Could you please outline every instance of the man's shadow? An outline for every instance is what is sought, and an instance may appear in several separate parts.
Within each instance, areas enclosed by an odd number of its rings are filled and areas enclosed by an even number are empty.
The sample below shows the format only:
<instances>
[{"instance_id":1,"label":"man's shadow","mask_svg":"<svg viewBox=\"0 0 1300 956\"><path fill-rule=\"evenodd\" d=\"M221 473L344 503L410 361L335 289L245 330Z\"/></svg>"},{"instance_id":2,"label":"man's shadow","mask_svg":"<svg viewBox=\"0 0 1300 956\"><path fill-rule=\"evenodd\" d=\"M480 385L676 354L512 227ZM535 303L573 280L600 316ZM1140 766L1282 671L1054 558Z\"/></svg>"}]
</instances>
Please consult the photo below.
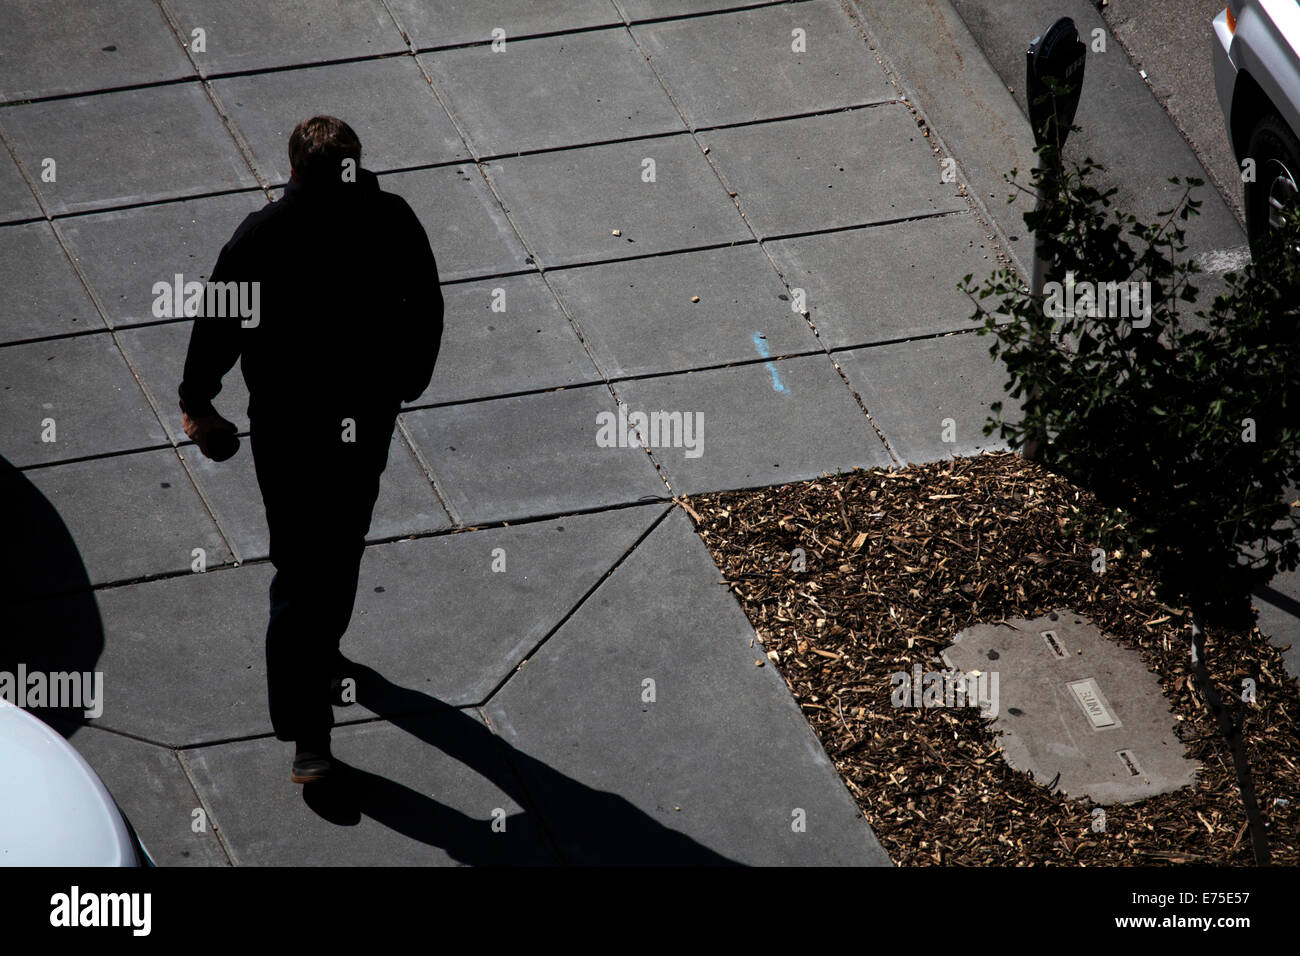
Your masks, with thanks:
<instances>
[{"instance_id":1,"label":"man's shadow","mask_svg":"<svg viewBox=\"0 0 1300 956\"><path fill-rule=\"evenodd\" d=\"M729 866L741 865L658 822L620 796L590 788L511 746L475 717L426 694L395 685L367 666L349 663L349 674L356 682L356 701L384 719L483 776L526 810L505 821L505 833L494 832L489 820L475 819L392 780L341 762L338 779L304 786L304 800L320 817L339 825L355 825L363 815L414 840L442 849L459 862L477 865L512 865L529 864ZM545 795L547 814L543 825L529 790ZM541 849L549 843L559 861Z\"/></svg>"},{"instance_id":2,"label":"man's shadow","mask_svg":"<svg viewBox=\"0 0 1300 956\"><path fill-rule=\"evenodd\" d=\"M55 507L23 473L0 456L0 617L0 670L18 681L20 668L27 673L93 672L104 646L102 622L86 568L74 540ZM83 707L29 706L25 708L69 738L86 720Z\"/></svg>"}]
</instances>

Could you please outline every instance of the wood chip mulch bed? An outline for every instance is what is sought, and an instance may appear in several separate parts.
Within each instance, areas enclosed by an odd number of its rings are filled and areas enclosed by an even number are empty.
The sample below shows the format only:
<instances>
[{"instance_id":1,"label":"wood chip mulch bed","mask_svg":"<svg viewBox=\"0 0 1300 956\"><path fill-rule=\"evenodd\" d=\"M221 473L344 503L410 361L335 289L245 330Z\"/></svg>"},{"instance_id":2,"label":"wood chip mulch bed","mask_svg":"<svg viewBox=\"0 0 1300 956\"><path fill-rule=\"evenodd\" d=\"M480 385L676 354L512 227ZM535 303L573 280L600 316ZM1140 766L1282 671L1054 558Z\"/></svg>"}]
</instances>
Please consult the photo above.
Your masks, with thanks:
<instances>
[{"instance_id":1,"label":"wood chip mulch bed","mask_svg":"<svg viewBox=\"0 0 1300 956\"><path fill-rule=\"evenodd\" d=\"M1142 865L1164 863L1253 865L1251 845L1230 751L1189 672L1188 628L1180 610L1159 604L1143 563L1108 557L1104 574L1092 571L1092 542L1076 540L1065 519L1096 505L1088 494L1015 454L1003 453L886 471L860 471L781 486L681 499L764 645L754 656L778 668L885 849L899 865ZM1105 832L1092 832L1092 804L1056 793L1005 763L987 723L973 708L894 708L890 701L890 675L918 664L931 671L954 634L977 623L1038 616L1065 606L1087 617L1102 631L1137 651L1160 681L1173 715L1175 732L1202 767L1195 786L1135 803L1106 806ZM1244 634L1207 630L1209 671L1221 696L1246 712L1244 738L1274 865L1300 865L1300 696L1276 649L1254 629ZM1244 705L1239 700L1245 676L1256 681L1256 703ZM791 570L796 547L806 553L806 571Z\"/></svg>"}]
</instances>

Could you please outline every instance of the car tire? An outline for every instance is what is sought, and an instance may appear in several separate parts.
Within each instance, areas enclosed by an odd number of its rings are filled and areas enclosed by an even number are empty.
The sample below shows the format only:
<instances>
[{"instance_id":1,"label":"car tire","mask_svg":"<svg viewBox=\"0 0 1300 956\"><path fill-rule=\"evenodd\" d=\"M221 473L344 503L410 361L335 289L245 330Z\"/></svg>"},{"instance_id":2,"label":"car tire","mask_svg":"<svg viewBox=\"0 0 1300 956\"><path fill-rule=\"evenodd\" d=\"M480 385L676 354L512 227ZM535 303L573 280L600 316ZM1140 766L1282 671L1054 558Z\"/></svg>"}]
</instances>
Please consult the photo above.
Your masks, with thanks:
<instances>
[{"instance_id":1,"label":"car tire","mask_svg":"<svg viewBox=\"0 0 1300 956\"><path fill-rule=\"evenodd\" d=\"M1253 255L1258 255L1277 215L1276 204L1286 201L1295 194L1300 183L1300 141L1281 118L1269 113L1257 123L1251 133L1247 155L1255 159L1255 180L1244 184L1244 202L1247 233Z\"/></svg>"}]
</instances>

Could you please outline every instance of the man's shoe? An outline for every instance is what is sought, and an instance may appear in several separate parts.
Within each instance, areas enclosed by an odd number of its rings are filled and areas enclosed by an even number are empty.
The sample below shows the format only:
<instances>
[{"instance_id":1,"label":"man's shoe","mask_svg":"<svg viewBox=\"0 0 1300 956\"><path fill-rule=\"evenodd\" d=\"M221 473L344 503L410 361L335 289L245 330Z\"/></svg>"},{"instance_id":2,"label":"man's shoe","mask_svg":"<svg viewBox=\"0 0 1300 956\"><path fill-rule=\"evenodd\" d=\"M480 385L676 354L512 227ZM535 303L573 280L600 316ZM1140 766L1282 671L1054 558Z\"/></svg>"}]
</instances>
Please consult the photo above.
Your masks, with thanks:
<instances>
[{"instance_id":1,"label":"man's shoe","mask_svg":"<svg viewBox=\"0 0 1300 956\"><path fill-rule=\"evenodd\" d=\"M327 746L323 748L316 746L310 748L299 745L296 750L291 773L291 781L297 784L303 784L317 782L325 779L333 773L335 767Z\"/></svg>"}]
</instances>

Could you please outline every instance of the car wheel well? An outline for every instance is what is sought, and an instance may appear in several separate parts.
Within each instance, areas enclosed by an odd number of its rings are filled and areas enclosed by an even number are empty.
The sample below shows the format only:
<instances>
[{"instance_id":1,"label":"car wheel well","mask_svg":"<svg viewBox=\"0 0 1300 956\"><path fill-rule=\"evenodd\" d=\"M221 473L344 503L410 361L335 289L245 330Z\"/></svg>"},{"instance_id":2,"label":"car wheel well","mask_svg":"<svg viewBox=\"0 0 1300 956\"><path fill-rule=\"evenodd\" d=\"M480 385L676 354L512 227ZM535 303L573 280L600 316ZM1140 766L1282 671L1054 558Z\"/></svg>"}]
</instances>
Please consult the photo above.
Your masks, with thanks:
<instances>
[{"instance_id":1,"label":"car wheel well","mask_svg":"<svg viewBox=\"0 0 1300 956\"><path fill-rule=\"evenodd\" d=\"M1241 70L1238 74L1233 93L1231 120L1231 137L1234 154L1239 164L1246 157L1252 133L1259 121L1267 114L1281 115L1266 93L1246 70Z\"/></svg>"}]
</instances>

